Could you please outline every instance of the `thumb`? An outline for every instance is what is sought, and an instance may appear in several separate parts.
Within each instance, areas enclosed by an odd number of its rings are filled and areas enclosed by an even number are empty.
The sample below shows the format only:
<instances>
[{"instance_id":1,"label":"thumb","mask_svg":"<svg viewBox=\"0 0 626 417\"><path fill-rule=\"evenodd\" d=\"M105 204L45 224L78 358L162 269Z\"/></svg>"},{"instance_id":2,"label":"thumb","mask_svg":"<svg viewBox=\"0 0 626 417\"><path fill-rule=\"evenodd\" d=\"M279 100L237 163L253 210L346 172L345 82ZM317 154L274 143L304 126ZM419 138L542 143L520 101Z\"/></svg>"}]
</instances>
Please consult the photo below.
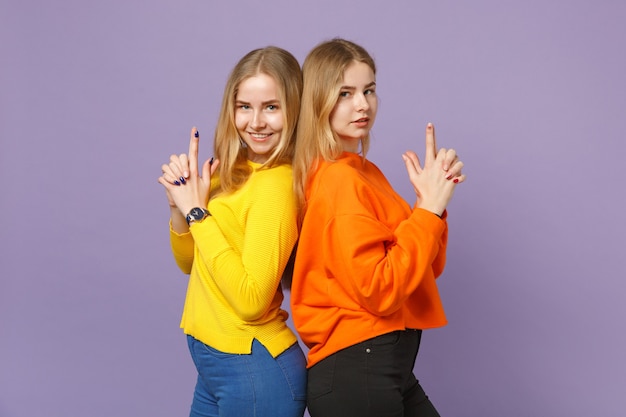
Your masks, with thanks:
<instances>
[{"instance_id":1,"label":"thumb","mask_svg":"<svg viewBox=\"0 0 626 417\"><path fill-rule=\"evenodd\" d=\"M214 174L218 167L220 162L219 159L215 159L211 158L210 162L209 160L210 168L210 175L212 176Z\"/></svg>"},{"instance_id":2,"label":"thumb","mask_svg":"<svg viewBox=\"0 0 626 417\"><path fill-rule=\"evenodd\" d=\"M422 170L421 165L419 158L415 152L411 151L408 151L403 154L403 159L405 163L408 173L415 172L421 174Z\"/></svg>"},{"instance_id":3,"label":"thumb","mask_svg":"<svg viewBox=\"0 0 626 417\"><path fill-rule=\"evenodd\" d=\"M210 177L212 173L212 166L213 158L210 159L205 161L202 166L202 177L205 182L209 182L210 181Z\"/></svg>"}]
</instances>

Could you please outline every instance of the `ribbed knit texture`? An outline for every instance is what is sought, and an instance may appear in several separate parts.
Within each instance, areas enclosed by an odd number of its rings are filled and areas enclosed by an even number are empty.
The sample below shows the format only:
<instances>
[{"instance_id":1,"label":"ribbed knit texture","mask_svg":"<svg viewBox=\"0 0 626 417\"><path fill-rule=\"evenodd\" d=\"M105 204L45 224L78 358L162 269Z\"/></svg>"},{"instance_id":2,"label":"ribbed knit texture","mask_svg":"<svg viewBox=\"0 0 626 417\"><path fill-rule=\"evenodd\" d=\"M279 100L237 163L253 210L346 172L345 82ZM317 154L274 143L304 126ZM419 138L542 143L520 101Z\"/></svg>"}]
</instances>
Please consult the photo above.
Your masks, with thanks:
<instances>
[{"instance_id":1,"label":"ribbed knit texture","mask_svg":"<svg viewBox=\"0 0 626 417\"><path fill-rule=\"evenodd\" d=\"M279 286L281 276L297 238L296 208L292 185L292 169L286 165L264 170L257 170L260 165L250 162L254 171L243 187L232 194L220 195L210 201L207 207L212 216L199 223L192 223L189 233L177 234L170 228L171 246L176 261L183 272L190 274L181 327L185 333L222 352L234 354L250 353L252 341L256 337L275 358L298 340L285 323L288 313L280 308L284 296Z\"/></svg>"},{"instance_id":2,"label":"ribbed knit texture","mask_svg":"<svg viewBox=\"0 0 626 417\"><path fill-rule=\"evenodd\" d=\"M412 209L392 188L380 170L372 163L353 153L345 153L335 162L322 162L307 184L306 194L308 206L301 231L295 265L291 294L292 310L295 326L305 344L309 347L308 360L309 367L335 352L362 341L394 330L431 328L446 325L446 319L434 279L443 272L447 240L446 212L442 219L424 209Z\"/></svg>"}]
</instances>

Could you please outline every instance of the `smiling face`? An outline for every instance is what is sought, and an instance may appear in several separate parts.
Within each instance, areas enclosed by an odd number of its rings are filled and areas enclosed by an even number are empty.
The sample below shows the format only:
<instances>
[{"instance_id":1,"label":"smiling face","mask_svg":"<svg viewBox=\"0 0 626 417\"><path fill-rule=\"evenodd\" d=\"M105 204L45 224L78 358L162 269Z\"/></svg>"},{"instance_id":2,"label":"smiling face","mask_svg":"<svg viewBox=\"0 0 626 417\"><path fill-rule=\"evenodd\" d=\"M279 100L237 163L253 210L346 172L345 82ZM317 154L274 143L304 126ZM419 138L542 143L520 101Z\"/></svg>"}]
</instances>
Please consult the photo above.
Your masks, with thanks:
<instances>
[{"instance_id":1,"label":"smiling face","mask_svg":"<svg viewBox=\"0 0 626 417\"><path fill-rule=\"evenodd\" d=\"M375 91L375 74L369 65L354 60L346 69L344 73L338 100L330 116L330 124L332 129L341 141L344 151L353 152L358 152L361 139L367 136L374 123L377 111L377 97Z\"/></svg>"},{"instance_id":2,"label":"smiling face","mask_svg":"<svg viewBox=\"0 0 626 417\"><path fill-rule=\"evenodd\" d=\"M235 125L242 140L246 143L248 152L248 159L253 162L262 163L266 162L272 151L280 141L280 137L283 129L283 113L279 99L278 91L275 80L266 74L261 73L241 81L235 99Z\"/></svg>"}]
</instances>

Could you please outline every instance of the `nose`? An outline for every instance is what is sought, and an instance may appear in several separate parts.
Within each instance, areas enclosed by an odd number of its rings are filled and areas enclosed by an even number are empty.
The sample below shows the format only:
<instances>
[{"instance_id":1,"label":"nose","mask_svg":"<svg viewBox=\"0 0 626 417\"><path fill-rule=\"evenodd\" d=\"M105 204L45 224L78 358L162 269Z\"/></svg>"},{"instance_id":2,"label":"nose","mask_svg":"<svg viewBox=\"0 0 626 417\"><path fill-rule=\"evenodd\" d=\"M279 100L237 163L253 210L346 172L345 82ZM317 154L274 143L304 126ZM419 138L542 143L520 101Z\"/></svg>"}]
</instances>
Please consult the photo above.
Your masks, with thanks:
<instances>
[{"instance_id":1,"label":"nose","mask_svg":"<svg viewBox=\"0 0 626 417\"><path fill-rule=\"evenodd\" d=\"M354 95L356 101L355 106L357 111L367 111L369 108L369 103L364 93L360 93Z\"/></svg>"},{"instance_id":2,"label":"nose","mask_svg":"<svg viewBox=\"0 0 626 417\"><path fill-rule=\"evenodd\" d=\"M253 129L257 130L263 128L265 125L265 119L263 114L262 111L257 111L255 110L250 124Z\"/></svg>"}]
</instances>

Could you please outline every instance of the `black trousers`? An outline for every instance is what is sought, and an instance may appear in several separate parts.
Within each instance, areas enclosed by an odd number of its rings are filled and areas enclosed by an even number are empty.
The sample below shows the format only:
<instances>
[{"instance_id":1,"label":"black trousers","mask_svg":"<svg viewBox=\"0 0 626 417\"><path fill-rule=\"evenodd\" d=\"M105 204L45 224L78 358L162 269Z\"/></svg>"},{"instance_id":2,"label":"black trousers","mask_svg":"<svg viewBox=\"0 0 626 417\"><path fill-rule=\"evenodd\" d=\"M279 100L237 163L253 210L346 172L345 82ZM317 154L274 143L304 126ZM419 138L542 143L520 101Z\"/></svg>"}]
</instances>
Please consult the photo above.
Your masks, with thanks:
<instances>
[{"instance_id":1,"label":"black trousers","mask_svg":"<svg viewBox=\"0 0 626 417\"><path fill-rule=\"evenodd\" d=\"M385 334L362 342L342 350L324 359L309 369L307 395L308 410L312 417L440 417L413 373L413 369L421 338L421 330L405 330Z\"/></svg>"}]
</instances>

